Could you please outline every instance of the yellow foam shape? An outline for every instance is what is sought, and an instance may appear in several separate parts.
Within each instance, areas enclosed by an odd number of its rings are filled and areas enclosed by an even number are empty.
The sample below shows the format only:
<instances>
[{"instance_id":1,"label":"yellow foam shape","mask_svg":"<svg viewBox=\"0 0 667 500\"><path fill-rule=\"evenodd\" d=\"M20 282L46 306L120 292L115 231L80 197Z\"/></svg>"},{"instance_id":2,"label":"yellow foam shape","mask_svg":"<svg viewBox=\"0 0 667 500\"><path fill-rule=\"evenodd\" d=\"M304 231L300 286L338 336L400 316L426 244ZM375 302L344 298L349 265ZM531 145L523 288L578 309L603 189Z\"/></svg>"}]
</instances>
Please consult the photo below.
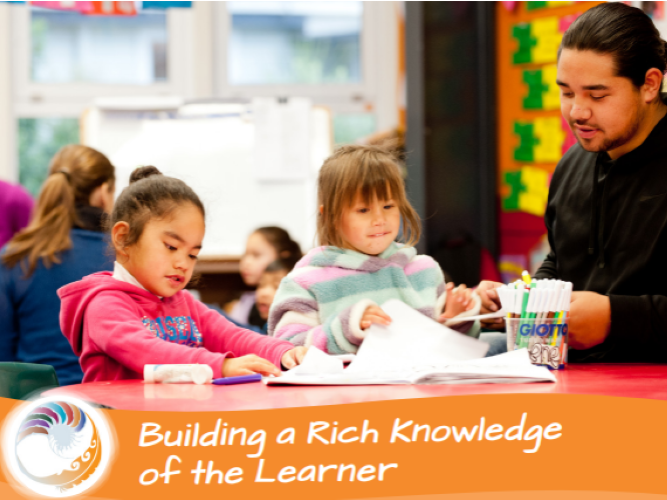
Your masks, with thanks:
<instances>
[{"instance_id":1,"label":"yellow foam shape","mask_svg":"<svg viewBox=\"0 0 667 500\"><path fill-rule=\"evenodd\" d=\"M565 136L561 126L560 117L543 117L535 119L533 124L534 136L539 140L535 146L533 151L534 155L534 161L538 163L554 163L559 161L562 156L562 146Z\"/></svg>"},{"instance_id":2,"label":"yellow foam shape","mask_svg":"<svg viewBox=\"0 0 667 500\"><path fill-rule=\"evenodd\" d=\"M557 65L553 64L542 67L542 83L548 86L548 90L543 95L543 110L555 110L560 108L560 90L556 83L557 75Z\"/></svg>"},{"instance_id":3,"label":"yellow foam shape","mask_svg":"<svg viewBox=\"0 0 667 500\"><path fill-rule=\"evenodd\" d=\"M556 62L557 58L557 50L562 38L562 33L559 32L559 22L557 17L548 17L534 20L531 24L531 34L536 40L537 44L531 48L531 60L535 63L549 63Z\"/></svg>"},{"instance_id":4,"label":"yellow foam shape","mask_svg":"<svg viewBox=\"0 0 667 500\"><path fill-rule=\"evenodd\" d=\"M543 216L545 211L548 197L548 174L545 170L534 167L526 166L521 169L521 180L525 190L519 194L519 210L538 216Z\"/></svg>"}]
</instances>

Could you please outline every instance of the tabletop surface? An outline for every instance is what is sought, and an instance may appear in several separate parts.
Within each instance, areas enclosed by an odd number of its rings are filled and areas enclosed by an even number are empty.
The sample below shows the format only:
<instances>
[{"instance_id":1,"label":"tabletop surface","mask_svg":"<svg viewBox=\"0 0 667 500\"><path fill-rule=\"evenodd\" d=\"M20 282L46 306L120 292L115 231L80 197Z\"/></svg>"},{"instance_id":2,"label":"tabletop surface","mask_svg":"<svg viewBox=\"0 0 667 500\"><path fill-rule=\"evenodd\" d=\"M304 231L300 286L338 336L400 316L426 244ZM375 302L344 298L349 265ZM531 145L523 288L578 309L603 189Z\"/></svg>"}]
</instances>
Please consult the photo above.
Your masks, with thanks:
<instances>
[{"instance_id":1,"label":"tabletop surface","mask_svg":"<svg viewBox=\"0 0 667 500\"><path fill-rule=\"evenodd\" d=\"M667 400L667 365L641 364L573 364L564 370L556 372L558 383L497 384L352 386L266 386L260 383L227 386L182 384L146 384L138 380L125 381L97 382L63 387L47 391L45 395L68 395L87 401L118 409L154 411L234 411L329 405L387 400L450 396L492 394L575 394L598 395Z\"/></svg>"}]
</instances>

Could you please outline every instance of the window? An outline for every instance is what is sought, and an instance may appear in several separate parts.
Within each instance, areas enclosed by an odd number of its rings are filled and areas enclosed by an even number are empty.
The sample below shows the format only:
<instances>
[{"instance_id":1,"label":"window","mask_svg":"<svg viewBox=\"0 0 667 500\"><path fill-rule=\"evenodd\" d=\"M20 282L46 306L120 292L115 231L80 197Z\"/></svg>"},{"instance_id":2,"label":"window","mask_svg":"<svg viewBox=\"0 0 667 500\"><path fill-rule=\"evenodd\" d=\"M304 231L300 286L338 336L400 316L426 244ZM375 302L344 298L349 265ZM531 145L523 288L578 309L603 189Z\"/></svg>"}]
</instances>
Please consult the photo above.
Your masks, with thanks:
<instances>
[{"instance_id":1,"label":"window","mask_svg":"<svg viewBox=\"0 0 667 500\"><path fill-rule=\"evenodd\" d=\"M366 137L372 134L376 131L376 118L374 114L370 113L338 113L333 118L334 145L339 145L352 143L361 138Z\"/></svg>"},{"instance_id":2,"label":"window","mask_svg":"<svg viewBox=\"0 0 667 500\"><path fill-rule=\"evenodd\" d=\"M334 122L334 141L338 144L353 142L360 138L391 127L397 123L397 93L398 70L396 57L398 29L398 8L393 2L326 2L232 2L215 2L215 34L216 59L214 89L218 97L249 99L256 97L308 97L316 104L330 109Z\"/></svg>"},{"instance_id":3,"label":"window","mask_svg":"<svg viewBox=\"0 0 667 500\"><path fill-rule=\"evenodd\" d=\"M118 16L84 15L77 12L45 9L25 4L10 4L0 12L0 18L12 29L0 34L11 49L11 88L11 113L2 125L13 132L0 137L0 151L14 151L0 165L0 175L23 184L35 195L46 175L50 157L63 145L79 142L79 117L100 98L127 98L129 103L149 97L196 98L197 84L201 79L202 59L195 46L207 43L195 37L198 27L212 22L210 12L206 6L189 9L174 8L165 10L153 9L140 10L137 16Z\"/></svg>"},{"instance_id":4,"label":"window","mask_svg":"<svg viewBox=\"0 0 667 500\"><path fill-rule=\"evenodd\" d=\"M71 12L41 9L32 7L30 22L31 44L31 81L48 84L59 83L93 83L135 85L146 85L167 80L167 34L166 15L164 11L144 11L137 16L129 17L95 16Z\"/></svg>"},{"instance_id":5,"label":"window","mask_svg":"<svg viewBox=\"0 0 667 500\"><path fill-rule=\"evenodd\" d=\"M33 196L37 196L42 184L46 178L51 158L64 144L79 143L79 120L75 118L19 118L18 126L19 181Z\"/></svg>"},{"instance_id":6,"label":"window","mask_svg":"<svg viewBox=\"0 0 667 500\"><path fill-rule=\"evenodd\" d=\"M336 143L350 142L377 130L384 130L397 124L397 4L392 2L326 1L298 2L194 2L190 9L140 10L138 16L86 16L78 13L37 8L27 3L0 4L0 26L9 28L0 31L0 67L12 81L0 83L0 106L10 109L0 119L0 176L16 181L20 179L34 192L45 175L48 162L38 159L79 138L77 120L98 98L125 98L130 108L148 96L203 100L266 97L306 97L332 111ZM84 128L82 138L92 143Z\"/></svg>"},{"instance_id":7,"label":"window","mask_svg":"<svg viewBox=\"0 0 667 500\"><path fill-rule=\"evenodd\" d=\"M233 85L352 83L361 81L361 40L363 6L361 2L228 2L227 7L231 21L228 67L229 83Z\"/></svg>"}]
</instances>

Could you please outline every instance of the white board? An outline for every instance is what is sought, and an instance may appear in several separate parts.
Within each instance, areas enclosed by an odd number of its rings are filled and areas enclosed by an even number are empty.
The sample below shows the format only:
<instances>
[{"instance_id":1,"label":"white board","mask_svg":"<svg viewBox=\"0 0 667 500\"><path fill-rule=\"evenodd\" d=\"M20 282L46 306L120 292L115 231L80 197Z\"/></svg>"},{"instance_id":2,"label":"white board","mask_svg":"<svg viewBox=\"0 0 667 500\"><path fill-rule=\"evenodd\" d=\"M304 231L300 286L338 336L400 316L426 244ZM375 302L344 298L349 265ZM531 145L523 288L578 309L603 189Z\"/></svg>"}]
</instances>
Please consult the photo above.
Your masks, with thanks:
<instances>
[{"instance_id":1,"label":"white board","mask_svg":"<svg viewBox=\"0 0 667 500\"><path fill-rule=\"evenodd\" d=\"M264 146L255 142L256 130L251 108L245 110L243 105L200 105L195 113L183 108L180 113L170 110L163 113L114 110L95 108L84 114L84 141L107 155L117 169L117 195L127 186L130 173L139 165L154 165L165 174L181 179L194 189L205 205L207 229L202 252L204 256L243 254L247 237L256 227L276 225L285 228L305 252L315 244L317 173L323 161L332 151L331 117L328 111L321 108L312 108L309 124L309 138L304 146L311 167L296 179L270 180L258 178L255 166L256 151Z\"/></svg>"}]
</instances>

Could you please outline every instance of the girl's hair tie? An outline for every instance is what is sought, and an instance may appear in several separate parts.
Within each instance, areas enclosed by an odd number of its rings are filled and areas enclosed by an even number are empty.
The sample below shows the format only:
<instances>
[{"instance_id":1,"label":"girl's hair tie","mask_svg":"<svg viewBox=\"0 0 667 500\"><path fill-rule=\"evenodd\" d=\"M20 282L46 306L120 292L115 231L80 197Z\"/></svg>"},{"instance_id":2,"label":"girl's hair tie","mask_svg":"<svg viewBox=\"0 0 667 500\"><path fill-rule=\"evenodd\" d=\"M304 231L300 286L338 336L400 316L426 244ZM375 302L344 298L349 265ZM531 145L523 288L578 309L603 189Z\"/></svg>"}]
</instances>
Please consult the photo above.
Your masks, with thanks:
<instances>
[{"instance_id":1,"label":"girl's hair tie","mask_svg":"<svg viewBox=\"0 0 667 500\"><path fill-rule=\"evenodd\" d=\"M63 168L56 171L53 173L60 173L64 175L69 183L71 181L71 177L69 171Z\"/></svg>"}]
</instances>

